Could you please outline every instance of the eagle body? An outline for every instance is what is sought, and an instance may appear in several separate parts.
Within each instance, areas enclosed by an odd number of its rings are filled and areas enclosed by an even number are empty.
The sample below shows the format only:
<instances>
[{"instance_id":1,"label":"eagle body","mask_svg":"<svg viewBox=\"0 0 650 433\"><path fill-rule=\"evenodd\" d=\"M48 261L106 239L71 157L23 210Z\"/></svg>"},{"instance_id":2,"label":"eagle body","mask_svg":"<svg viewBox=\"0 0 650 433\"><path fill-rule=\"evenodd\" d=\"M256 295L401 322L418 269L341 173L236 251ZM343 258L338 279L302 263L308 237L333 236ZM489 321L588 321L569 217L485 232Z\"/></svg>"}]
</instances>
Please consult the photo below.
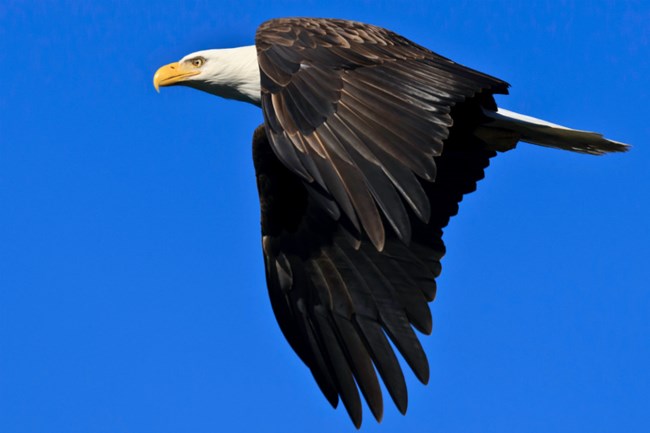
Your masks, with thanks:
<instances>
[{"instance_id":1,"label":"eagle body","mask_svg":"<svg viewBox=\"0 0 650 433\"><path fill-rule=\"evenodd\" d=\"M390 342L395 346L420 382L428 382L430 365L413 329L429 335L433 324L428 304L434 299L445 248L441 234L465 194L474 191L492 157L515 146L518 141L589 154L626 151L626 145L603 138L600 134L567 128L498 108L492 95L508 93L508 83L456 63L386 29L358 22L328 19L294 18L266 21L257 30L255 46L195 52L157 70L153 86L185 85L227 98L248 102L261 107L265 122L253 133L253 155L261 208L262 245L269 294L274 314L287 341L310 370L327 400L336 407L340 399L357 428L362 422L361 394L378 422L384 416L380 377L398 410L405 414L408 401L404 375Z\"/></svg>"}]
</instances>

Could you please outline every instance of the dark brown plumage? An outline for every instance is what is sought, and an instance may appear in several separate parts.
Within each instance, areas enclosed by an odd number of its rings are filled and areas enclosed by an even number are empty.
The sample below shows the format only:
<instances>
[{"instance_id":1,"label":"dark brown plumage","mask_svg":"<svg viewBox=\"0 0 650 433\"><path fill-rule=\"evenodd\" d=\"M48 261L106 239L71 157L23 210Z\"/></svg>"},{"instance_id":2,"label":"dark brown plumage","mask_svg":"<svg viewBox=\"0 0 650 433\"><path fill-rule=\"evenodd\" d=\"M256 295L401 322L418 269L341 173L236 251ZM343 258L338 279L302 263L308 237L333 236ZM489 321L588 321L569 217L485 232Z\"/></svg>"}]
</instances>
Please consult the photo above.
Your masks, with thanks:
<instances>
[{"instance_id":1,"label":"dark brown plumage","mask_svg":"<svg viewBox=\"0 0 650 433\"><path fill-rule=\"evenodd\" d=\"M507 93L507 83L457 64L382 28L346 21L328 20L282 19L264 23L258 30L256 42L261 73L262 96L261 103L271 144L281 161L305 180L319 186L348 218L356 230L365 232L376 247L381 250L386 239L382 215L401 239L408 243L410 231L407 214L398 192L410 208L425 222L430 216L430 206L413 176L433 181L437 172L433 157L439 155L453 121L449 113L454 105L479 93ZM487 105L495 105L487 97Z\"/></svg>"},{"instance_id":2,"label":"dark brown plumage","mask_svg":"<svg viewBox=\"0 0 650 433\"><path fill-rule=\"evenodd\" d=\"M336 407L339 396L357 428L362 418L358 386L376 419L381 420L384 406L373 363L401 413L407 409L407 392L403 374L386 336L393 342L422 384L429 380L429 365L412 326L429 335L432 322L428 304L434 297L444 249L441 234L464 194L473 191L494 152L471 133L481 122L481 107L496 109L492 94L507 92L507 83L454 63L384 29L342 21L288 19L262 24L257 35L265 125L254 133L254 155L262 212L263 245L269 293L276 317L289 343L309 368L329 402Z\"/></svg>"},{"instance_id":3,"label":"dark brown plumage","mask_svg":"<svg viewBox=\"0 0 650 433\"><path fill-rule=\"evenodd\" d=\"M365 234L358 234L345 214L335 220L322 210L319 194L281 162L273 151L263 127L259 126L254 135L254 157L262 214L263 247L269 293L275 314L283 332L292 347L311 370L319 386L332 405L336 407L339 395L357 428L361 423L361 406L355 380L366 399L376 419L381 421L383 410L382 397L372 364L376 367L398 409L404 414L407 406L407 394L403 374L385 335L391 339L421 382L428 383L429 371L426 357L411 326L426 334L431 332L431 316L427 303L434 299L436 288L435 278L440 274L440 260L445 250L441 237L443 228L457 211L463 195L473 190L495 152L474 137L453 128L441 155L435 158L437 169L436 182L417 180L432 210L428 223L424 223L410 208L406 210L412 232L410 243L406 244L392 231L388 229L383 250L379 251ZM471 106L479 103L474 100L465 104Z\"/></svg>"},{"instance_id":4,"label":"dark brown plumage","mask_svg":"<svg viewBox=\"0 0 650 433\"><path fill-rule=\"evenodd\" d=\"M429 364L413 328L429 335L433 320L427 303L433 300L445 250L441 235L465 194L473 192L495 152L513 149L519 140L556 148L591 154L625 151L627 146L591 132L574 130L497 108L493 95L507 93L508 83L458 64L385 29L356 22L327 19L296 18L270 20L259 27L256 37L257 65L251 47L193 53L180 62L161 67L154 77L154 86L184 84L223 96L261 105L265 122L254 133L253 152L261 206L262 243L270 298L276 318L290 345L312 372L319 387L333 407L341 400L357 428L362 420L361 392L377 421L383 417L383 403L377 371L399 411L405 413L408 401L404 375L390 342L395 346L422 384L429 380ZM230 69L217 67L224 57L235 60Z\"/></svg>"}]
</instances>

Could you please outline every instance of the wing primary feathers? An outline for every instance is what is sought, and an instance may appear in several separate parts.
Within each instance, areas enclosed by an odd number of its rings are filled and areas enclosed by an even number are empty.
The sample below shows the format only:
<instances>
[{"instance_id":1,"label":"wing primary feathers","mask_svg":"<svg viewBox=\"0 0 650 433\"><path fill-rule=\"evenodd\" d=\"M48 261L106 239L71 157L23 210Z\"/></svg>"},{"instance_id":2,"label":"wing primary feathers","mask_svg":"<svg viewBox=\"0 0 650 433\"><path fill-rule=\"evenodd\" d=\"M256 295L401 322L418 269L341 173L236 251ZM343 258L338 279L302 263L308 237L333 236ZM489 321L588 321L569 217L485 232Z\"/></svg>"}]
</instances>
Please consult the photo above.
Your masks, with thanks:
<instances>
[{"instance_id":1,"label":"wing primary feathers","mask_svg":"<svg viewBox=\"0 0 650 433\"><path fill-rule=\"evenodd\" d=\"M319 387L332 407L335 408L338 406L340 388L336 383L335 379L331 374L332 369L331 364L327 362L326 357L327 350L324 344L320 342L314 329L314 326L308 316L307 312L301 312L301 318L305 329L306 339L313 357L313 361L309 365L311 372Z\"/></svg>"},{"instance_id":2,"label":"wing primary feathers","mask_svg":"<svg viewBox=\"0 0 650 433\"><path fill-rule=\"evenodd\" d=\"M381 377L385 384L390 396L400 413L405 414L408 406L408 394L404 377L398 361L380 325L376 322L358 315L356 322L365 344Z\"/></svg>"},{"instance_id":3,"label":"wing primary feathers","mask_svg":"<svg viewBox=\"0 0 650 433\"><path fill-rule=\"evenodd\" d=\"M377 262L379 271L383 274L384 278L391 282L391 286L395 291L395 295L399 298L409 320L417 330L427 335L431 333L432 329L432 319L427 299L419 288L417 283L395 261L387 259L383 254ZM389 251L397 242L392 241L385 249Z\"/></svg>"},{"instance_id":4,"label":"wing primary feathers","mask_svg":"<svg viewBox=\"0 0 650 433\"><path fill-rule=\"evenodd\" d=\"M366 245L362 244L356 253L354 262L346 251L339 249L339 253L347 258L347 262L356 272L362 280L368 282L358 288L373 287L367 291L365 296L355 301L355 305L363 305L370 301L375 305L379 320L419 380L425 384L428 380L429 371L426 357L418 340L410 325L402 306L394 295L394 290L390 288L390 282L386 280L365 252L370 248ZM373 254L371 249L368 254Z\"/></svg>"},{"instance_id":5,"label":"wing primary feathers","mask_svg":"<svg viewBox=\"0 0 650 433\"><path fill-rule=\"evenodd\" d=\"M331 363L334 374L336 384L342 401L356 428L360 428L362 420L362 411L360 397L354 380L353 375L330 322L327 317L327 313L322 306L314 308L313 316L315 320Z\"/></svg>"},{"instance_id":6,"label":"wing primary feathers","mask_svg":"<svg viewBox=\"0 0 650 433\"><path fill-rule=\"evenodd\" d=\"M365 252L366 246L362 245L359 251L359 258L363 260L364 266L369 270L363 274L374 289L373 296L378 307L381 320L387 333L417 377L422 383L427 384L429 377L429 368L426 356L416 336L402 307L391 292L390 284Z\"/></svg>"},{"instance_id":7,"label":"wing primary feathers","mask_svg":"<svg viewBox=\"0 0 650 433\"><path fill-rule=\"evenodd\" d=\"M334 245L330 252L344 281L355 289L350 291L354 303L357 310L355 321L368 351L393 400L401 413L405 413L407 404L407 395L406 386L401 368L378 322L379 312L372 296L371 290L367 285L362 274L338 245Z\"/></svg>"},{"instance_id":8,"label":"wing primary feathers","mask_svg":"<svg viewBox=\"0 0 650 433\"><path fill-rule=\"evenodd\" d=\"M426 249L419 255L414 254L411 250L416 248L418 244L412 243L409 249L398 243L392 243L391 250L386 251L386 257L391 260L394 264L400 266L409 277L413 279L429 303L434 300L436 289L436 284L435 279L439 274L441 268L439 261L444 253L433 255L431 249ZM423 261L422 257L429 257L429 264Z\"/></svg>"},{"instance_id":9,"label":"wing primary feathers","mask_svg":"<svg viewBox=\"0 0 650 433\"><path fill-rule=\"evenodd\" d=\"M378 422L382 421L383 415L383 400L380 387L370 358L363 343L360 338L354 325L350 320L334 314L333 318L339 333L343 347L348 350L346 354L355 376L357 383L363 394L373 415Z\"/></svg>"},{"instance_id":10,"label":"wing primary feathers","mask_svg":"<svg viewBox=\"0 0 650 433\"><path fill-rule=\"evenodd\" d=\"M383 415L383 404L380 387L369 356L356 331L352 322L356 314L350 292L347 287L345 281L326 250L317 261L320 270L319 274L330 288L333 298L340 300L333 305L333 317L344 352L358 384L375 418L380 421Z\"/></svg>"}]
</instances>

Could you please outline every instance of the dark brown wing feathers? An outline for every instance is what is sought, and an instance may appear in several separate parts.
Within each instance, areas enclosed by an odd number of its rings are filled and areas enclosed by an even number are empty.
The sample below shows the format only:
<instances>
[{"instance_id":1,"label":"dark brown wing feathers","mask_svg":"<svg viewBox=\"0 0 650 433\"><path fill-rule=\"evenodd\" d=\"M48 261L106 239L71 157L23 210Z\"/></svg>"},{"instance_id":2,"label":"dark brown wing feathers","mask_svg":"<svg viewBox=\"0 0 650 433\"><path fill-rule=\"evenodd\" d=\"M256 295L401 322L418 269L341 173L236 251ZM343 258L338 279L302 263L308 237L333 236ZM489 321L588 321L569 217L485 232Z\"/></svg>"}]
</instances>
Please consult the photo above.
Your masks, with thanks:
<instances>
[{"instance_id":1,"label":"dark brown wing feathers","mask_svg":"<svg viewBox=\"0 0 650 433\"><path fill-rule=\"evenodd\" d=\"M403 374L386 336L391 339L420 381L427 383L429 373L427 359L411 326L426 334L431 333L431 315L427 303L434 299L436 288L435 278L440 274L440 262L445 250L441 240L442 229L456 212L462 195L472 191L494 153L475 139L457 140L453 131L441 156L435 158L440 170L435 183L420 181L433 209L431 221L425 225L410 211L409 216L413 229L412 240L408 246L391 232L381 253L365 236L358 244L342 219L334 220L322 208L301 178L284 166L276 156L260 126L254 145L255 159L262 213L263 243L269 293L278 322L291 346L311 370L319 386L331 404L336 407L339 395L356 426L361 424L361 405L355 382L365 397L375 418L382 419L383 403L374 372L370 367L371 360L400 412L405 413L408 399Z\"/></svg>"},{"instance_id":2,"label":"dark brown wing feathers","mask_svg":"<svg viewBox=\"0 0 650 433\"><path fill-rule=\"evenodd\" d=\"M470 133L479 123L481 106L493 107L492 93L506 93L508 84L454 63L384 29L357 23L334 20L284 19L267 22L259 28L256 39L261 75L264 124L254 135L254 158L261 204L263 245L269 293L277 320L291 346L311 370L321 390L334 407L340 397L357 428L362 420L360 390L377 420L382 419L383 403L375 368L399 411L407 411L407 393L403 373L387 338L391 340L420 381L427 383L430 367L413 328L428 335L433 325L428 304L434 297L444 249L442 231L465 193L473 191L494 153Z\"/></svg>"},{"instance_id":3,"label":"dark brown wing feathers","mask_svg":"<svg viewBox=\"0 0 650 433\"><path fill-rule=\"evenodd\" d=\"M257 31L256 42L261 73L262 105L271 145L285 164L309 182L316 177L317 166L306 167L304 159L325 159L333 167L337 180L323 176L323 189L328 193L348 196L350 204L342 211L365 232L380 251L385 240L384 225L377 207L391 200L387 192L373 191L369 177L383 177L397 192L406 190L398 178L389 176L390 166L399 165L425 179L434 180L436 172L433 156L439 155L452 122L449 111L454 105L481 92L506 93L506 83L455 63L384 29L347 21L307 19L283 19L266 22ZM395 213L385 205L382 212L401 238L408 243L410 231L404 226L402 208L396 208ZM380 170L374 170L369 164L361 164L350 155L354 150ZM428 213L414 208L426 220Z\"/></svg>"}]
</instances>

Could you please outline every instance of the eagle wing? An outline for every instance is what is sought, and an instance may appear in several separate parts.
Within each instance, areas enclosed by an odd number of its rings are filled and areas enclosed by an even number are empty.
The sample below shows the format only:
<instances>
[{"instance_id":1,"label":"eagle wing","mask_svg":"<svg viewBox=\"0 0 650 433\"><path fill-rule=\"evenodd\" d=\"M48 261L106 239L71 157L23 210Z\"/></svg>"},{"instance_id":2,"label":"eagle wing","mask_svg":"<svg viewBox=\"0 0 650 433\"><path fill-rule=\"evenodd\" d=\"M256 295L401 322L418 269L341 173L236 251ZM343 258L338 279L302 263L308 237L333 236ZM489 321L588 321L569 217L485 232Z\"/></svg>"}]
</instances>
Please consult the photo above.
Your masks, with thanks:
<instances>
[{"instance_id":1,"label":"eagle wing","mask_svg":"<svg viewBox=\"0 0 650 433\"><path fill-rule=\"evenodd\" d=\"M449 111L458 103L481 94L490 102L494 93L507 93L507 83L453 62L385 29L361 23L340 20L295 18L269 20L259 27L256 37L262 89L261 102L270 144L281 162L304 180L311 190L320 196L321 205L336 219L345 214L356 237L364 232L378 250L384 248L386 237L385 221L389 224L398 237L408 243L412 231L407 206L424 222L428 221L432 208L417 178L433 181L436 176L435 156L440 155L453 122Z\"/></svg>"},{"instance_id":2,"label":"eagle wing","mask_svg":"<svg viewBox=\"0 0 650 433\"><path fill-rule=\"evenodd\" d=\"M261 203L263 246L269 295L278 323L291 346L310 369L322 392L334 407L340 398L357 428L362 421L360 390L376 419L382 419L383 401L375 368L400 412L407 409L407 392L403 374L390 340L422 383L429 381L428 361L413 328L429 335L433 323L428 304L434 298L444 247L441 234L465 193L473 191L495 152L472 133L483 117L482 108L496 109L492 94L507 92L507 83L457 64L384 29L355 22L319 19L280 19L266 22L258 29L256 40L262 87L261 104L266 122L254 134L254 157Z\"/></svg>"},{"instance_id":3,"label":"eagle wing","mask_svg":"<svg viewBox=\"0 0 650 433\"><path fill-rule=\"evenodd\" d=\"M254 157L261 208L263 248L269 294L275 315L283 333L294 350L308 367L329 402L336 408L340 397L355 425L361 426L362 412L359 388L377 421L383 417L383 401L375 369L379 374L399 411L405 413L407 406L407 392L403 373L390 344L390 339L420 381L427 384L429 373L427 358L413 329L429 335L433 326L428 304L436 294L436 279L441 269L440 260L446 250L442 241L442 229L456 212L463 195L473 191L495 152L477 139L454 131L446 141L442 154L434 158L438 170L435 184L422 179L417 181L432 209L430 220L426 224L409 211L413 237L407 246L393 231L388 231L383 250L379 251L365 235L358 241L344 214L337 221L323 209L321 199L312 193L303 178L287 167L276 155L264 127L260 126L254 136Z\"/></svg>"}]
</instances>

